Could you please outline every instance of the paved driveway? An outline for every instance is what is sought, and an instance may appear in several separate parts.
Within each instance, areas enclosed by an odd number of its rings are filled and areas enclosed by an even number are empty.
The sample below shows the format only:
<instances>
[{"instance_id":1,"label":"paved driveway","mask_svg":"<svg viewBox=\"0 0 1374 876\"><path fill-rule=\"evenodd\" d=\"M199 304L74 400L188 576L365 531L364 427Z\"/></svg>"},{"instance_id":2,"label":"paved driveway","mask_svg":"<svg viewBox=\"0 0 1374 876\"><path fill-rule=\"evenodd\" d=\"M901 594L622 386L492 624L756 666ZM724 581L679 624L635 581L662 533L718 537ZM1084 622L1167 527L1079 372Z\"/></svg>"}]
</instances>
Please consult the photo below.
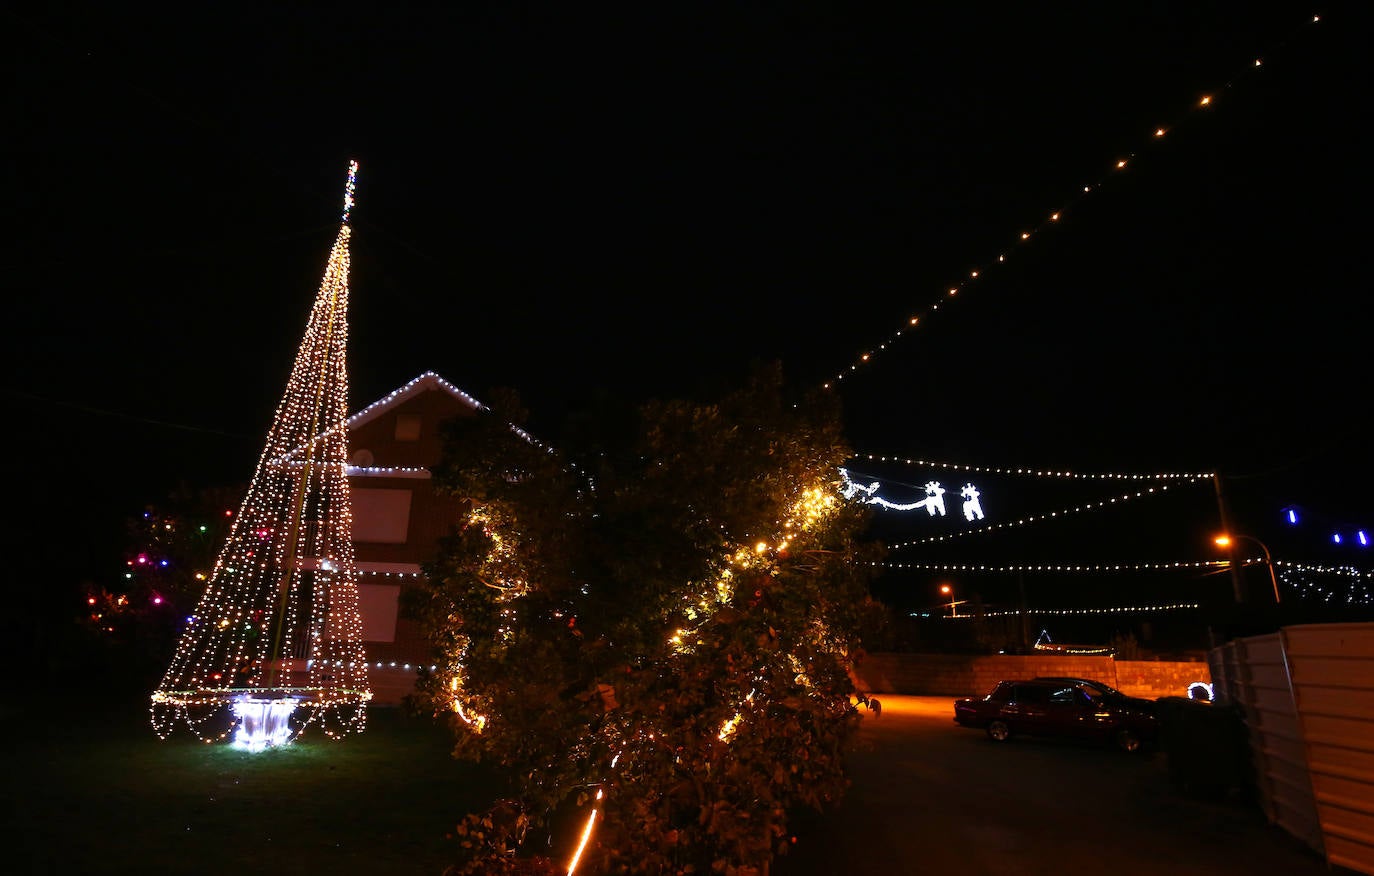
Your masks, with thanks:
<instances>
[{"instance_id":1,"label":"paved driveway","mask_svg":"<svg viewBox=\"0 0 1374 876\"><path fill-rule=\"evenodd\" d=\"M1255 803L1202 801L1184 797L1170 785L1164 753L1130 756L1112 749L1020 738L1001 745L991 742L982 731L956 726L952 719L952 697L883 696L881 717L866 717L851 763L852 789L843 804L833 814L798 825L799 841L773 870L774 876L953 874L960 876L1061 876L1073 873L1100 873L1115 876L1247 876L1335 876L1349 871L1328 869L1322 857L1277 827L1269 825Z\"/></svg>"}]
</instances>

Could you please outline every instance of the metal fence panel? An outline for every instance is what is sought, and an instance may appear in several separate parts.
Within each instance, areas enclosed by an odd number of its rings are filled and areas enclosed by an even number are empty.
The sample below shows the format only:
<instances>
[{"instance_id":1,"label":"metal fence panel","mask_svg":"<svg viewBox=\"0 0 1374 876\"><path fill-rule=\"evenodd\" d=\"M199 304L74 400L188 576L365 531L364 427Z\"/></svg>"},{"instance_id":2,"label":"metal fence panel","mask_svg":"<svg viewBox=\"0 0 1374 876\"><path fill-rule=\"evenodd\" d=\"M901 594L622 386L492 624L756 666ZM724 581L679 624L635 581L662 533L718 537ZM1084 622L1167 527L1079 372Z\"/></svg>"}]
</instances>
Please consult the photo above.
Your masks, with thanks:
<instances>
[{"instance_id":1,"label":"metal fence panel","mask_svg":"<svg viewBox=\"0 0 1374 876\"><path fill-rule=\"evenodd\" d=\"M1226 643L1216 661L1225 665L1230 698L1240 707L1248 731L1255 780L1261 806L1268 820L1325 855L1325 849L1307 764L1307 753L1297 712L1281 633L1243 638Z\"/></svg>"},{"instance_id":2,"label":"metal fence panel","mask_svg":"<svg viewBox=\"0 0 1374 876\"><path fill-rule=\"evenodd\" d=\"M1328 863L1366 874L1374 874L1374 623L1301 625L1282 629L1285 651L1292 672L1293 692Z\"/></svg>"}]
</instances>

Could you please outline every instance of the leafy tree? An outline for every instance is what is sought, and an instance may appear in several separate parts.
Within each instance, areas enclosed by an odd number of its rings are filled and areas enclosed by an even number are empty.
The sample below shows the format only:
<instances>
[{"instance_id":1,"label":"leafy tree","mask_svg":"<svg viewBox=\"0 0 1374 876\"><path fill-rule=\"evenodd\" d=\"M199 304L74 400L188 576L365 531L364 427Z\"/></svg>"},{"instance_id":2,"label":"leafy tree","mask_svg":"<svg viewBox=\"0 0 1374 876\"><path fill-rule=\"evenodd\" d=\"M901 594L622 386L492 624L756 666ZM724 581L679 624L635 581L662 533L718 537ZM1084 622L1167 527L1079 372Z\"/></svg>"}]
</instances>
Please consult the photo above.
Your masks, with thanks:
<instances>
[{"instance_id":1,"label":"leafy tree","mask_svg":"<svg viewBox=\"0 0 1374 876\"><path fill-rule=\"evenodd\" d=\"M882 613L867 591L879 547L859 541L868 512L838 496L839 470L849 456L834 394L816 393L797 405L786 404L781 368L772 364L714 405L672 401L647 403L625 434L599 433L585 458L539 445L516 427L525 417L514 394L493 394L492 415L453 422L435 485L471 502L469 522L449 538L412 610L422 618L443 663L423 687L431 707L455 721L455 757L493 760L508 769L516 795L487 813L470 814L458 828L462 859L452 873L534 872L532 859L515 857L520 835L538 825L572 845L594 809L596 828L581 860L593 872L678 873L759 873L790 846L789 819L807 807L820 811L839 800L846 789L844 746L858 724L850 665L861 653L860 631Z\"/></svg>"}]
</instances>

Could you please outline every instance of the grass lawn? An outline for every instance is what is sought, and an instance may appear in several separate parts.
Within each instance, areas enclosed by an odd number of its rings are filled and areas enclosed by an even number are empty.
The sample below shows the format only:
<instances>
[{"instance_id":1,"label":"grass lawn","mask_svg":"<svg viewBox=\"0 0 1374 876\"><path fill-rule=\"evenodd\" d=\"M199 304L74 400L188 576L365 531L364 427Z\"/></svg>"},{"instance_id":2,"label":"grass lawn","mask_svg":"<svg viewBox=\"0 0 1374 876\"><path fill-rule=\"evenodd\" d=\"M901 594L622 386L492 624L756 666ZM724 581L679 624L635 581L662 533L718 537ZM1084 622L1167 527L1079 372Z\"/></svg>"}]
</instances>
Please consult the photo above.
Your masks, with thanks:
<instances>
[{"instance_id":1,"label":"grass lawn","mask_svg":"<svg viewBox=\"0 0 1374 876\"><path fill-rule=\"evenodd\" d=\"M11 842L5 872L56 874L138 873L143 874L440 874L451 859L445 834L468 812L484 810L499 793L499 784L480 768L452 759L448 731L431 721L406 715L400 709L372 709L365 732L336 742L321 733L308 733L291 746L258 754L242 753L223 744L205 745L181 730L161 742L149 723L146 698L130 698L112 705L77 704L64 711L4 707L9 798L6 831L14 830L19 852L17 869Z\"/></svg>"}]
</instances>

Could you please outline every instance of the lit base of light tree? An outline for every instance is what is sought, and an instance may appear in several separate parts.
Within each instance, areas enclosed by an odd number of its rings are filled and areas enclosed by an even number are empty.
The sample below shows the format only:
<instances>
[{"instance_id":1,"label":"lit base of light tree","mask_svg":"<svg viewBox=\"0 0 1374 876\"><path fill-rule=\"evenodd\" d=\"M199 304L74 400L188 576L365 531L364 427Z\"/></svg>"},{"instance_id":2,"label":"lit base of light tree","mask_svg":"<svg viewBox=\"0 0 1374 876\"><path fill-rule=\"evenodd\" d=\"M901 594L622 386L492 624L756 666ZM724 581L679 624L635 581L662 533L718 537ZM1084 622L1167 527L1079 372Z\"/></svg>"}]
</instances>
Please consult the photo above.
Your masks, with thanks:
<instances>
[{"instance_id":1,"label":"lit base of light tree","mask_svg":"<svg viewBox=\"0 0 1374 876\"><path fill-rule=\"evenodd\" d=\"M232 710L238 722L233 747L254 752L289 744L294 737L291 718L300 700L295 697L267 698L244 695L233 701Z\"/></svg>"},{"instance_id":2,"label":"lit base of light tree","mask_svg":"<svg viewBox=\"0 0 1374 876\"><path fill-rule=\"evenodd\" d=\"M258 752L289 745L312 727L335 739L364 731L366 723L366 708L371 699L370 691L328 691L306 688L226 688L221 690L159 691L152 698L151 721L158 738L167 739L177 727L186 728L206 744L221 742L232 737L231 746L244 751Z\"/></svg>"}]
</instances>

